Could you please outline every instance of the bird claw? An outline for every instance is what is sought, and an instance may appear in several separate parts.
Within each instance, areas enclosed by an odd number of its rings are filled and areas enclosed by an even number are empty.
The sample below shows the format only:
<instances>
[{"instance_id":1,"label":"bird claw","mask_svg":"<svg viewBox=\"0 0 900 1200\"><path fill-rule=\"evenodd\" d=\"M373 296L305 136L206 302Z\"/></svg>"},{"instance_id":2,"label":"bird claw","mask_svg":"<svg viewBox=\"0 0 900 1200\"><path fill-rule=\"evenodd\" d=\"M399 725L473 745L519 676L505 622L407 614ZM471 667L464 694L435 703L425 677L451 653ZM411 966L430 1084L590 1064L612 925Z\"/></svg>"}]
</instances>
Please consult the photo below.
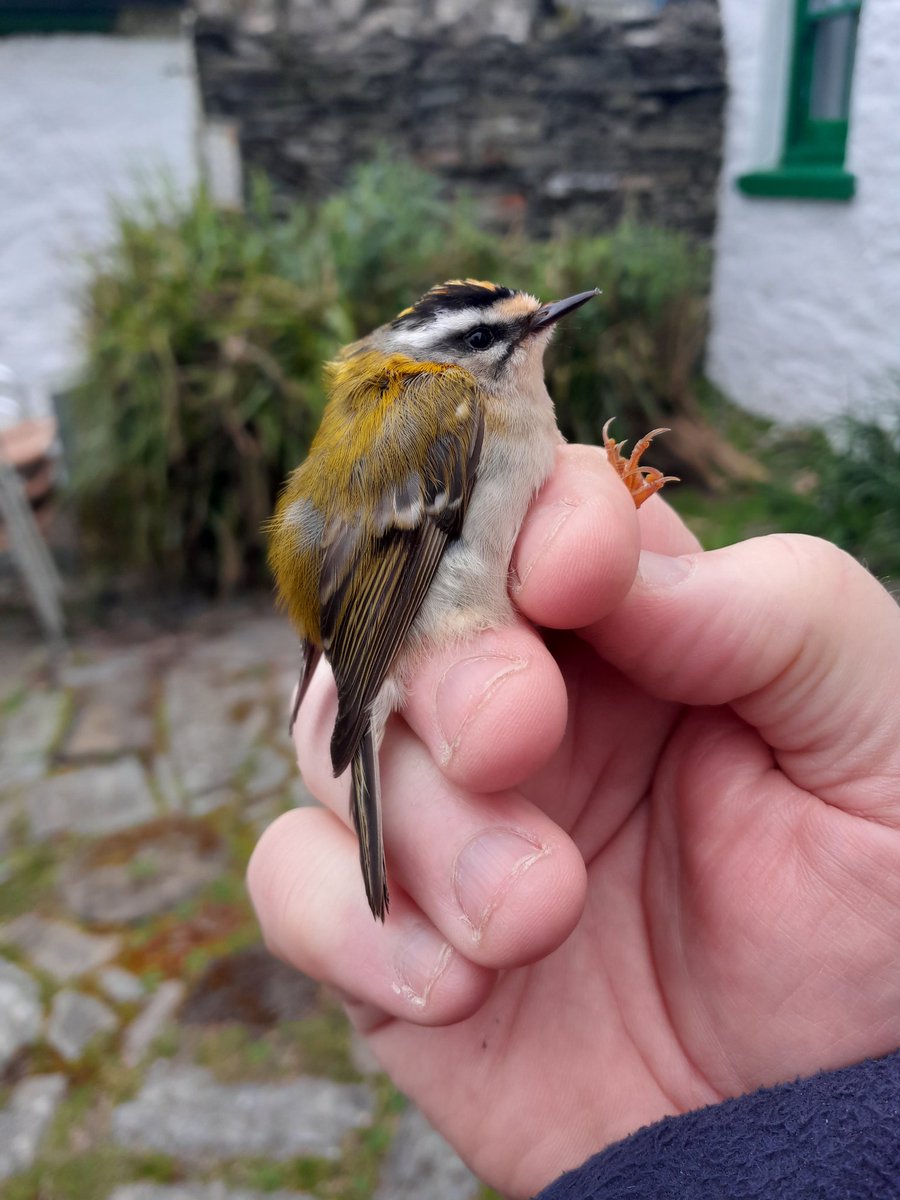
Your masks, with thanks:
<instances>
[{"instance_id":1,"label":"bird claw","mask_svg":"<svg viewBox=\"0 0 900 1200\"><path fill-rule=\"evenodd\" d=\"M602 432L603 443L609 463L616 471L627 487L637 508L669 482L679 482L678 477L664 475L657 468L640 464L640 460L657 436L670 430L665 427L656 428L642 437L635 445L629 457L624 457L622 453L625 442L615 442L609 434L609 430L614 418L610 418L604 425Z\"/></svg>"}]
</instances>

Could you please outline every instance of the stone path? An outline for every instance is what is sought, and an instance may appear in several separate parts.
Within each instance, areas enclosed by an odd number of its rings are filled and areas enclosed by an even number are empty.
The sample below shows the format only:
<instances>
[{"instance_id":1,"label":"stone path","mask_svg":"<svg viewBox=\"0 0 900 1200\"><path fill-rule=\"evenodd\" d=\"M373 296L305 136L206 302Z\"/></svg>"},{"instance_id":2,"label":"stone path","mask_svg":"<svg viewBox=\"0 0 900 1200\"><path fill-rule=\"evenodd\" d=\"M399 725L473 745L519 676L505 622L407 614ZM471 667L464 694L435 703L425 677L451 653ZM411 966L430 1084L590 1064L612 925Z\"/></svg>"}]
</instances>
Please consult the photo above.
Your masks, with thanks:
<instances>
[{"instance_id":1,"label":"stone path","mask_svg":"<svg viewBox=\"0 0 900 1200\"><path fill-rule=\"evenodd\" d=\"M296 641L284 622L264 607L202 614L178 632L135 631L85 636L74 645L52 686L38 640L4 628L0 645L0 1191L14 1200L264 1200L303 1200L371 1196L379 1200L473 1200L489 1196L446 1144L380 1075L334 1003L315 983L274 962L262 946L242 881L247 858L260 828L291 805L314 803L296 772L284 724L296 670Z\"/></svg>"}]
</instances>

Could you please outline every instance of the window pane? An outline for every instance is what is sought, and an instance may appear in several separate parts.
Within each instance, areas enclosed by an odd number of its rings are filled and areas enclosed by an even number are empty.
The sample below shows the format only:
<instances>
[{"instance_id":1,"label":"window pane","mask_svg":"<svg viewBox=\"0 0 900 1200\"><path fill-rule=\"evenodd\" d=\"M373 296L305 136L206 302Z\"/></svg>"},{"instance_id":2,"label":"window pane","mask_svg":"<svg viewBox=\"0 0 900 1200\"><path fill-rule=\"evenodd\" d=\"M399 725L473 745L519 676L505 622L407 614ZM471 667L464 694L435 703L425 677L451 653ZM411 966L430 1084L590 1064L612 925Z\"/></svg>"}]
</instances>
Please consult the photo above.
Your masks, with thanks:
<instances>
[{"instance_id":1,"label":"window pane","mask_svg":"<svg viewBox=\"0 0 900 1200\"><path fill-rule=\"evenodd\" d=\"M858 18L856 14L845 14L818 23L814 32L812 75L810 99L810 117L814 120L844 120L848 114L850 84Z\"/></svg>"}]
</instances>

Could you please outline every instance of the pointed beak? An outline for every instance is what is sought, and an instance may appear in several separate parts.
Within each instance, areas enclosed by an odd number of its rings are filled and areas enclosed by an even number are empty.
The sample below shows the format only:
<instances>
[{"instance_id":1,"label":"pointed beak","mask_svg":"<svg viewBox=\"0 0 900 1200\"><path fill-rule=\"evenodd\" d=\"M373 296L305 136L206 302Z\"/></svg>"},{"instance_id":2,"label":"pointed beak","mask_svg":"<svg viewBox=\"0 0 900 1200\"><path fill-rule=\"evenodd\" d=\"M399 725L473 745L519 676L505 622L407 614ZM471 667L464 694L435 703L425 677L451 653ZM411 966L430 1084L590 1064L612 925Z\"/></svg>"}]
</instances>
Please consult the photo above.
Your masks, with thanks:
<instances>
[{"instance_id":1,"label":"pointed beak","mask_svg":"<svg viewBox=\"0 0 900 1200\"><path fill-rule=\"evenodd\" d=\"M600 293L597 288L577 294L551 304L542 306L533 315L530 321L528 331L530 333L541 331L553 325L562 317L578 308Z\"/></svg>"}]
</instances>

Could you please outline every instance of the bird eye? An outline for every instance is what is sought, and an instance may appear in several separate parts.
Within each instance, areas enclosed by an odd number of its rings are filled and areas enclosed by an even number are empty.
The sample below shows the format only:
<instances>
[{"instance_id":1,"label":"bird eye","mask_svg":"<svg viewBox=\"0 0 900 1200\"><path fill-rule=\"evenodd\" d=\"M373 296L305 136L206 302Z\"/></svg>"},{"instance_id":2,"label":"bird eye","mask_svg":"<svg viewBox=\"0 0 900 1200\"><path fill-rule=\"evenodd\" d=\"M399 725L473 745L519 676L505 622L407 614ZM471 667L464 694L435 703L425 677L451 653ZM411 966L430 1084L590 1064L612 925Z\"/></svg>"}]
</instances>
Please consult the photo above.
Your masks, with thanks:
<instances>
[{"instance_id":1,"label":"bird eye","mask_svg":"<svg viewBox=\"0 0 900 1200\"><path fill-rule=\"evenodd\" d=\"M464 336L464 340L469 349L476 351L481 351L490 347L494 341L494 333L487 327L483 326L479 326L469 332Z\"/></svg>"}]
</instances>

